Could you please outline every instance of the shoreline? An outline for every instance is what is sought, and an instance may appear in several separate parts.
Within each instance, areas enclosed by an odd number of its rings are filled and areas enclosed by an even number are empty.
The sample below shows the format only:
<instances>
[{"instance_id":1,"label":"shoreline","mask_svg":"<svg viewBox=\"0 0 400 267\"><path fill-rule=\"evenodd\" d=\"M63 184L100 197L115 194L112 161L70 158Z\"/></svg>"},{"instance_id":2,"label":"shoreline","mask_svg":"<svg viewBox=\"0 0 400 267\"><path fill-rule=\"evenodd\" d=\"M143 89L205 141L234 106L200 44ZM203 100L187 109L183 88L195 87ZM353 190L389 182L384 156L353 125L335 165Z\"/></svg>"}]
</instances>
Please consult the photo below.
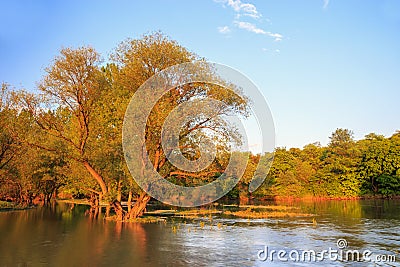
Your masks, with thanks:
<instances>
[{"instance_id":1,"label":"shoreline","mask_svg":"<svg viewBox=\"0 0 400 267\"><path fill-rule=\"evenodd\" d=\"M400 200L400 195L390 196L385 196L378 195L374 196L368 196L346 197L321 197L309 196L301 197L279 196L270 197L262 198L253 198L249 199L246 203L236 204L239 206L245 206L249 204L253 206L263 205L260 203L265 202L313 202L336 201L340 201L373 200ZM7 211L14 211L31 209L36 207L36 205L26 206L17 203L5 201L0 200L0 212ZM56 199L55 201L60 203L64 203L80 205L85 205L90 206L90 202L86 199ZM106 207L107 203L101 201L100 206L102 207ZM193 210L204 209L204 207L192 207ZM217 202L220 205L230 205L223 202L221 203ZM123 200L123 206L126 206L126 202ZM229 200L233 203L237 200Z\"/></svg>"},{"instance_id":2,"label":"shoreline","mask_svg":"<svg viewBox=\"0 0 400 267\"><path fill-rule=\"evenodd\" d=\"M264 198L255 198L249 199L247 203L239 204L239 206L245 206L250 203L255 202L253 205L258 206L257 202L269 202L274 201L279 202L283 202L288 201L286 202L307 201L305 202L312 201L318 202L323 201L335 201L358 200L376 200L380 199L385 200L385 199L390 200L400 200L400 194L399 195L387 197L383 196L370 196L348 197L297 197L279 196ZM90 202L85 199L55 199L56 202L81 205L86 205L90 206ZM220 202L217 201L213 203L218 203L218 205L230 205L224 201ZM102 207L106 207L107 203L101 201L100 206ZM202 209L205 207L201 206L199 207L191 207L194 209ZM122 201L121 204L125 207L126 205L126 201ZM231 200L227 202L234 203L239 200ZM170 207L175 207L174 205Z\"/></svg>"},{"instance_id":3,"label":"shoreline","mask_svg":"<svg viewBox=\"0 0 400 267\"><path fill-rule=\"evenodd\" d=\"M26 206L22 205L14 202L2 201L0 199L0 212L15 211L17 211L31 209L37 206L34 205L28 206Z\"/></svg>"},{"instance_id":4,"label":"shoreline","mask_svg":"<svg viewBox=\"0 0 400 267\"><path fill-rule=\"evenodd\" d=\"M374 196L367 196L345 197L330 197L324 196L326 197L308 196L299 197L283 196L277 196L262 198L254 198L250 200L252 201L333 201L354 200L368 200L389 199L387 200L394 199L400 199L400 195L391 196L387 196L378 195Z\"/></svg>"}]
</instances>

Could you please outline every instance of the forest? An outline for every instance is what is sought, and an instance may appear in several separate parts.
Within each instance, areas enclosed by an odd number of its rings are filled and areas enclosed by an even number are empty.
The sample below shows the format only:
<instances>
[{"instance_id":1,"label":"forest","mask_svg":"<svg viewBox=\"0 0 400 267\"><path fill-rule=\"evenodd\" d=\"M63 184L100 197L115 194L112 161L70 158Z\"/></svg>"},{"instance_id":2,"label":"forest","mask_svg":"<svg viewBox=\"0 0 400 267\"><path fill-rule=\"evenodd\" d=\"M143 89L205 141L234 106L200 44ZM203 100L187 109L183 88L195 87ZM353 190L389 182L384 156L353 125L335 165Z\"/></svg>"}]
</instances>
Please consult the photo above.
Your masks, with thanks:
<instances>
[{"instance_id":1,"label":"forest","mask_svg":"<svg viewBox=\"0 0 400 267\"><path fill-rule=\"evenodd\" d=\"M120 220L134 219L141 216L151 198L134 182L127 168L122 147L122 130L125 111L130 99L144 82L159 71L174 65L203 59L163 34L156 32L137 39L128 39L119 44L105 64L101 56L93 47L63 48L45 70L45 74L39 82L35 93L2 82L0 94L0 199L30 205L39 201L48 202L54 199L88 199L94 208L101 202L108 203L114 210ZM389 137L369 132L363 140L355 140L351 130L338 128L331 134L328 146L313 143L300 148L277 147L273 154L273 162L265 181L257 191L249 194L248 187L261 155L251 155L244 174L237 185L225 198L231 200L264 199L279 197L349 198L362 197L391 197L400 195L400 131ZM238 140L234 129L218 118L234 113L245 117L248 113L248 104L233 93L216 86L206 86L202 84L190 84L170 91L155 105L149 118L146 133L146 147L155 169L167 179L177 184L190 186L206 183L220 175L227 163L229 156L228 150L232 140ZM188 122L181 135L182 152L188 159L196 159L198 155L198 141L208 133L204 128L219 134L217 156L211 167L198 174L179 171L169 163L159 142L161 125L172 109L183 102L202 97L210 97L226 102L226 108L219 110L216 118L211 119L204 116L196 121ZM127 201L127 209L121 206L121 201Z\"/></svg>"}]
</instances>

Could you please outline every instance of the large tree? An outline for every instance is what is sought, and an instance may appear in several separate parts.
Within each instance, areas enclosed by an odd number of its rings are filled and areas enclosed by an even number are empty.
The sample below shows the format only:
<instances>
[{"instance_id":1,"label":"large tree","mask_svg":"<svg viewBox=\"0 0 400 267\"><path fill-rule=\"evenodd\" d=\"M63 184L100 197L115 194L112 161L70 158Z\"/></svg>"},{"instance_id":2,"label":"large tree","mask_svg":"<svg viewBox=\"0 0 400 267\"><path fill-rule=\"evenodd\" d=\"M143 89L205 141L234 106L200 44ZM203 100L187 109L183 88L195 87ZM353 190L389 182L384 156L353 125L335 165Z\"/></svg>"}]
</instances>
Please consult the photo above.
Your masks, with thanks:
<instances>
[{"instance_id":1,"label":"large tree","mask_svg":"<svg viewBox=\"0 0 400 267\"><path fill-rule=\"evenodd\" d=\"M218 85L199 82L183 84L171 89L163 95L153 107L147 119L145 135L145 146L150 159L155 170L167 179L186 179L190 178L205 179L212 177L223 170L222 156L229 148L230 142L239 142L239 137L235 127L227 123L221 117L228 115L247 115L248 109L247 100L241 97L233 91ZM128 40L120 45L113 56L118 69L115 73L115 86L129 90L133 93L149 78L167 68L177 64L192 62L201 59L165 35L158 33L147 35L140 39ZM219 158L206 169L199 173L195 173L178 170L168 161L167 156L172 151L164 151L161 143L162 139L162 127L169 114L179 105L195 100L213 98L224 103L225 107L213 112L214 116L209 116L211 107L202 107L195 118L184 123L179 133L179 146L183 155L190 160L195 160L199 155L199 144L205 136L211 137L216 141ZM135 218L142 213L151 197L143 191L129 214L125 214L125 218ZM207 75L216 75L212 69L206 69Z\"/></svg>"}]
</instances>

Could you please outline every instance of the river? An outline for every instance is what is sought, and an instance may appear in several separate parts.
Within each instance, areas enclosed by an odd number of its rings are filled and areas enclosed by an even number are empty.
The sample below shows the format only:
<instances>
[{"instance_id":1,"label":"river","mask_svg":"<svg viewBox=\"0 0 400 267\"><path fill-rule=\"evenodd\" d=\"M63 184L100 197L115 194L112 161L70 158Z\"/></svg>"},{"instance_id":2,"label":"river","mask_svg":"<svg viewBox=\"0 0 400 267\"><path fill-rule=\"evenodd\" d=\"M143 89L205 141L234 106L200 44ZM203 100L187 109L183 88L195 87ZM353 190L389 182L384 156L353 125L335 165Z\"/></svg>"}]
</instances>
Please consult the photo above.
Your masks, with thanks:
<instances>
[{"instance_id":1,"label":"river","mask_svg":"<svg viewBox=\"0 0 400 267\"><path fill-rule=\"evenodd\" d=\"M288 203L299 207L304 211L316 215L311 217L270 219L232 219L215 216L211 219L208 217L191 220L169 218L166 222L145 224L131 223L119 223L97 219L92 219L84 215L87 206L61 203L52 206L19 211L0 212L0 266L188 266L319 266L323 265L338 266L400 266L400 200L347 200L343 201L298 202ZM344 256L350 249L366 256L358 261ZM311 251L316 251L316 257L312 257ZM323 254L324 250L332 252Z\"/></svg>"}]
</instances>

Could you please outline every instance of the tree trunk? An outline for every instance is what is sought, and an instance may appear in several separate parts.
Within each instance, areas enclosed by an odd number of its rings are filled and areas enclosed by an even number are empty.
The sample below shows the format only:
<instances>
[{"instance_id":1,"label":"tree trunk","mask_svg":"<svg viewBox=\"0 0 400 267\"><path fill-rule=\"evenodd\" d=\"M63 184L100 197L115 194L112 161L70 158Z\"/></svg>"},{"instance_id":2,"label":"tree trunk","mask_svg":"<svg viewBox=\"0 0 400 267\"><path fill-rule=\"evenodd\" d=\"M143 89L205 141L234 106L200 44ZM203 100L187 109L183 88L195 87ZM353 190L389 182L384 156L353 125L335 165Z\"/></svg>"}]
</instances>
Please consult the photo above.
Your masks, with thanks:
<instances>
[{"instance_id":1,"label":"tree trunk","mask_svg":"<svg viewBox=\"0 0 400 267\"><path fill-rule=\"evenodd\" d=\"M110 216L111 205L112 204L106 206L106 212L105 216L108 217Z\"/></svg>"},{"instance_id":2,"label":"tree trunk","mask_svg":"<svg viewBox=\"0 0 400 267\"><path fill-rule=\"evenodd\" d=\"M132 212L131 211L132 205L132 190L129 191L129 192L127 204L128 208L128 213Z\"/></svg>"},{"instance_id":3,"label":"tree trunk","mask_svg":"<svg viewBox=\"0 0 400 267\"><path fill-rule=\"evenodd\" d=\"M121 204L118 200L116 200L112 202L111 205L113 208L115 212L117 217L117 221L123 221L125 218L126 211L124 210Z\"/></svg>"},{"instance_id":4,"label":"tree trunk","mask_svg":"<svg viewBox=\"0 0 400 267\"><path fill-rule=\"evenodd\" d=\"M101 198L101 194L92 194L89 203L90 201L90 209L86 212L89 214L90 218L98 218L99 214L99 211L101 215L101 208L99 200Z\"/></svg>"},{"instance_id":5,"label":"tree trunk","mask_svg":"<svg viewBox=\"0 0 400 267\"><path fill-rule=\"evenodd\" d=\"M97 182L100 186L102 191L102 195L106 195L108 191L107 188L107 187L102 176L95 170L93 168L89 163L90 162L84 161L83 164L84 166L89 172L92 176Z\"/></svg>"},{"instance_id":6,"label":"tree trunk","mask_svg":"<svg viewBox=\"0 0 400 267\"><path fill-rule=\"evenodd\" d=\"M147 193L143 192L142 192L140 196L136 202L127 216L128 219L135 219L143 215L147 205L151 198Z\"/></svg>"},{"instance_id":7,"label":"tree trunk","mask_svg":"<svg viewBox=\"0 0 400 267\"><path fill-rule=\"evenodd\" d=\"M117 195L116 197L117 201L121 202L122 196L122 191L121 193L122 189L122 180L120 180L118 181L117 190Z\"/></svg>"},{"instance_id":8,"label":"tree trunk","mask_svg":"<svg viewBox=\"0 0 400 267\"><path fill-rule=\"evenodd\" d=\"M102 176L95 170L93 168L88 161L84 161L83 164L84 166L101 187L101 192L97 192L98 196L98 198L95 197L94 202L92 202L91 209L91 214L93 214L93 218L99 218L102 212L101 203L102 197L107 194L108 190L104 180Z\"/></svg>"}]
</instances>

